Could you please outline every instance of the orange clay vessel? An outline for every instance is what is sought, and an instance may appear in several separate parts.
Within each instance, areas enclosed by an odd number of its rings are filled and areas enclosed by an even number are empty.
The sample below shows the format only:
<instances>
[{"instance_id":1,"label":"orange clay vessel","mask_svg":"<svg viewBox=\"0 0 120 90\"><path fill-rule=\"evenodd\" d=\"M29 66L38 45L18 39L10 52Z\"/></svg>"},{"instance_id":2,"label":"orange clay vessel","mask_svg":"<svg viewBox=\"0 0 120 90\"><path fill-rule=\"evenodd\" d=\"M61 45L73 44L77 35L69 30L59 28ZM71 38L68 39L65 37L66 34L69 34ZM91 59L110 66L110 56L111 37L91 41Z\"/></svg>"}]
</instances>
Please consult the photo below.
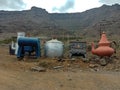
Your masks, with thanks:
<instances>
[{"instance_id":1,"label":"orange clay vessel","mask_svg":"<svg viewBox=\"0 0 120 90\"><path fill-rule=\"evenodd\" d=\"M92 54L94 54L102 57L105 56L109 56L109 57L114 53L114 49L110 47L110 43L107 39L105 32L103 32L101 36L101 38L98 44L98 48L95 49L94 47L94 43L92 43Z\"/></svg>"}]
</instances>

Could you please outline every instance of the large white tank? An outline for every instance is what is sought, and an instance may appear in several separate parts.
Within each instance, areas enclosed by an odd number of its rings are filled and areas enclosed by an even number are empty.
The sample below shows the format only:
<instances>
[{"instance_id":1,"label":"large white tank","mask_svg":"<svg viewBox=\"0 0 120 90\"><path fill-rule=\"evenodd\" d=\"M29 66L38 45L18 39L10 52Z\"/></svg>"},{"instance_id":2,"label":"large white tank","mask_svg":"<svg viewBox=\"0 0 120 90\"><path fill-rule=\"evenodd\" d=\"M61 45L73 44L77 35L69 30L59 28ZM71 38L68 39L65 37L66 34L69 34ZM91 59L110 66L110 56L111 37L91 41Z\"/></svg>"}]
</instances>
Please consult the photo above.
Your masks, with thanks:
<instances>
[{"instance_id":1,"label":"large white tank","mask_svg":"<svg viewBox=\"0 0 120 90\"><path fill-rule=\"evenodd\" d=\"M60 41L57 40L57 39L53 39L51 40L46 42L45 45L45 56L50 57L62 57L63 55L63 50L64 44Z\"/></svg>"},{"instance_id":2,"label":"large white tank","mask_svg":"<svg viewBox=\"0 0 120 90\"><path fill-rule=\"evenodd\" d=\"M17 56L18 48L18 39L21 37L25 37L25 32L18 32L17 35L17 40L16 44L15 48L16 46L15 53Z\"/></svg>"}]
</instances>

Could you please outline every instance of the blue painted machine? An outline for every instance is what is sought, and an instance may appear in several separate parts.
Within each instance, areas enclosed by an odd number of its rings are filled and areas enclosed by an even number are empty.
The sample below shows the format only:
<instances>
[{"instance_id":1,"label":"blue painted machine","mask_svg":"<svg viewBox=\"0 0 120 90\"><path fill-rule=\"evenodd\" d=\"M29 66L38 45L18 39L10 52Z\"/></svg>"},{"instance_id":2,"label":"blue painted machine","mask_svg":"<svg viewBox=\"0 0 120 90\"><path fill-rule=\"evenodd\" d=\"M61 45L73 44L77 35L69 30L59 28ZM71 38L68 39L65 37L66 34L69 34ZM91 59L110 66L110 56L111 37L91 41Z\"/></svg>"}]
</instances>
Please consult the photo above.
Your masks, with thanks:
<instances>
[{"instance_id":1,"label":"blue painted machine","mask_svg":"<svg viewBox=\"0 0 120 90\"><path fill-rule=\"evenodd\" d=\"M39 38L25 37L20 37L18 40L18 45L17 58L23 58L24 57L26 53L30 56L34 51L35 53L36 58L37 58L41 56L40 47L40 39Z\"/></svg>"}]
</instances>

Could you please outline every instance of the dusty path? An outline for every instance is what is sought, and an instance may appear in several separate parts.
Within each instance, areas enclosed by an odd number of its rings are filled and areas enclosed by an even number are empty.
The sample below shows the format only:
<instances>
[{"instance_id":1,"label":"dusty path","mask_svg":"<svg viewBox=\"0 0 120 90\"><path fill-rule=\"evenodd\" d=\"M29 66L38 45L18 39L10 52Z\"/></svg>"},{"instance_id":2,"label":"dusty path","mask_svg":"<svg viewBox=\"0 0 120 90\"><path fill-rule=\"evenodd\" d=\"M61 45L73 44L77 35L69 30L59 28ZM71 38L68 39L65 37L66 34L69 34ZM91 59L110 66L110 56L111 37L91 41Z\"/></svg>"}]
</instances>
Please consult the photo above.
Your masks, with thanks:
<instances>
[{"instance_id":1,"label":"dusty path","mask_svg":"<svg viewBox=\"0 0 120 90\"><path fill-rule=\"evenodd\" d=\"M103 72L84 72L78 71L74 73L74 72L41 72L20 72L16 71L0 70L0 89L3 90L120 90L120 73L108 72Z\"/></svg>"},{"instance_id":2,"label":"dusty path","mask_svg":"<svg viewBox=\"0 0 120 90\"><path fill-rule=\"evenodd\" d=\"M120 72L100 71L96 72L79 70L80 69L75 70L75 72L69 71L55 71L37 72L33 72L24 67L28 67L31 66L36 62L27 63L29 62L23 62L17 61L15 56L12 56L8 55L8 48L6 47L0 47L0 90L120 90Z\"/></svg>"}]
</instances>

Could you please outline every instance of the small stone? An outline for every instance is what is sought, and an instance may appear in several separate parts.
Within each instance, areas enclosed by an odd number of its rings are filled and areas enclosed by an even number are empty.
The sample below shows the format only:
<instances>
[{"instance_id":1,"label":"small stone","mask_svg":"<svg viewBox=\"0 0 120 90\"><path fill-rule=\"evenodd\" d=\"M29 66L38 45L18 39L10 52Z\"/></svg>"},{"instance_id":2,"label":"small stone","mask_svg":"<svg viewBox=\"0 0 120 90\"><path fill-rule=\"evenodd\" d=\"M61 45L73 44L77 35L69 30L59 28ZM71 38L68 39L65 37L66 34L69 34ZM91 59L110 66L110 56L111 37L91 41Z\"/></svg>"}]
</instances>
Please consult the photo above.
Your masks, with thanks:
<instances>
[{"instance_id":1,"label":"small stone","mask_svg":"<svg viewBox=\"0 0 120 90\"><path fill-rule=\"evenodd\" d=\"M69 78L68 80L71 81L73 79Z\"/></svg>"},{"instance_id":2,"label":"small stone","mask_svg":"<svg viewBox=\"0 0 120 90\"><path fill-rule=\"evenodd\" d=\"M115 69L115 71L119 71L119 69Z\"/></svg>"},{"instance_id":3,"label":"small stone","mask_svg":"<svg viewBox=\"0 0 120 90\"><path fill-rule=\"evenodd\" d=\"M83 70L80 70L81 73Z\"/></svg>"},{"instance_id":4,"label":"small stone","mask_svg":"<svg viewBox=\"0 0 120 90\"><path fill-rule=\"evenodd\" d=\"M99 71L99 69L95 68L94 67L94 71Z\"/></svg>"},{"instance_id":5,"label":"small stone","mask_svg":"<svg viewBox=\"0 0 120 90\"><path fill-rule=\"evenodd\" d=\"M57 67L52 67L55 69L63 68L63 66L55 66Z\"/></svg>"},{"instance_id":6,"label":"small stone","mask_svg":"<svg viewBox=\"0 0 120 90\"><path fill-rule=\"evenodd\" d=\"M67 64L68 67L70 67L70 64Z\"/></svg>"},{"instance_id":7,"label":"small stone","mask_svg":"<svg viewBox=\"0 0 120 90\"><path fill-rule=\"evenodd\" d=\"M63 84L60 84L60 87L63 87Z\"/></svg>"},{"instance_id":8,"label":"small stone","mask_svg":"<svg viewBox=\"0 0 120 90\"><path fill-rule=\"evenodd\" d=\"M107 61L104 59L100 59L100 65L103 66L107 65Z\"/></svg>"},{"instance_id":9,"label":"small stone","mask_svg":"<svg viewBox=\"0 0 120 90\"><path fill-rule=\"evenodd\" d=\"M95 72L99 71L99 69L95 68L94 69L90 69L90 71Z\"/></svg>"},{"instance_id":10,"label":"small stone","mask_svg":"<svg viewBox=\"0 0 120 90\"><path fill-rule=\"evenodd\" d=\"M90 64L89 67L92 68L98 67L98 65L94 64Z\"/></svg>"},{"instance_id":11,"label":"small stone","mask_svg":"<svg viewBox=\"0 0 120 90\"><path fill-rule=\"evenodd\" d=\"M73 58L72 57L71 61L75 61L77 59Z\"/></svg>"},{"instance_id":12,"label":"small stone","mask_svg":"<svg viewBox=\"0 0 120 90\"><path fill-rule=\"evenodd\" d=\"M90 69L90 71L94 72L95 70L94 69Z\"/></svg>"},{"instance_id":13,"label":"small stone","mask_svg":"<svg viewBox=\"0 0 120 90\"><path fill-rule=\"evenodd\" d=\"M82 61L85 62L90 62L90 59L86 58L82 58Z\"/></svg>"},{"instance_id":14,"label":"small stone","mask_svg":"<svg viewBox=\"0 0 120 90\"><path fill-rule=\"evenodd\" d=\"M32 71L45 72L47 70L43 67L36 66L31 68Z\"/></svg>"}]
</instances>

